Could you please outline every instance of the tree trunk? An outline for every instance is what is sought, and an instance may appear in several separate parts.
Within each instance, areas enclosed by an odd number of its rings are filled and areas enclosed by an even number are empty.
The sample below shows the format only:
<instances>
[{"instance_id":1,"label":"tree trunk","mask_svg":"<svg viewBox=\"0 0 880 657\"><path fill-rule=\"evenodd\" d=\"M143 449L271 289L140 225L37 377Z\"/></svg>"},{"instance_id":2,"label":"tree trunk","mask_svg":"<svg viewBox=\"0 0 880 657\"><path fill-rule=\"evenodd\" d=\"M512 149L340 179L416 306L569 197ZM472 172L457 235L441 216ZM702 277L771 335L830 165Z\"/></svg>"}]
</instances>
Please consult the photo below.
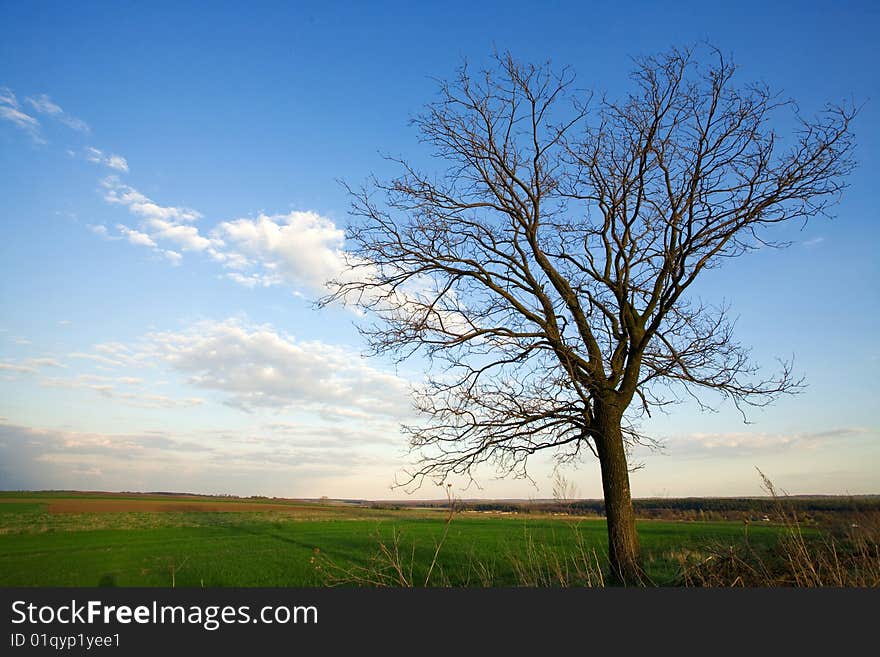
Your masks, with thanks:
<instances>
[{"instance_id":1,"label":"tree trunk","mask_svg":"<svg viewBox=\"0 0 880 657\"><path fill-rule=\"evenodd\" d=\"M595 426L599 435L595 441L601 469L609 544L609 557L613 577L616 583L626 585L641 585L645 583L645 575L640 561L638 537L635 526L635 519L630 490L626 454L621 427L622 411L612 405L597 402L594 411Z\"/></svg>"}]
</instances>

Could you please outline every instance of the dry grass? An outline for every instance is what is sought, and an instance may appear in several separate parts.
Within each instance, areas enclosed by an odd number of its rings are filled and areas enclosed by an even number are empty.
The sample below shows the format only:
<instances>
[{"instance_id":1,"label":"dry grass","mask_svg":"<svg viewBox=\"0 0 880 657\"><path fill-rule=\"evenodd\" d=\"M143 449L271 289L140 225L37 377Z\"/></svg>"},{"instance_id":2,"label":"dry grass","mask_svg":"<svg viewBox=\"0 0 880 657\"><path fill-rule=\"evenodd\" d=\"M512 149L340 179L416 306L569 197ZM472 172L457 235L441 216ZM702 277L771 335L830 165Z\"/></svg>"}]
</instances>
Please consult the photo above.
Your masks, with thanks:
<instances>
[{"instance_id":1,"label":"dry grass","mask_svg":"<svg viewBox=\"0 0 880 657\"><path fill-rule=\"evenodd\" d=\"M686 586L721 587L880 587L880 513L855 513L847 515L847 525L843 531L825 529L815 534L808 535L796 513L786 509L784 498L765 475L759 471L765 489L775 501L776 515L784 525L778 541L771 551L755 549L748 541L747 524L744 542L738 545L707 545L703 551L678 555L682 570L681 583Z\"/></svg>"},{"instance_id":2,"label":"dry grass","mask_svg":"<svg viewBox=\"0 0 880 657\"><path fill-rule=\"evenodd\" d=\"M327 586L356 586L381 587L450 586L450 579L445 575L439 560L441 550L448 536L450 526L459 508L447 486L448 510L441 536L435 543L432 558L423 579L415 577L416 547L414 543L404 548L402 544L402 535L397 529L393 529L389 540L376 536L377 549L365 565L344 566L334 561L316 549L311 561L320 580ZM594 548L588 548L574 521L571 526L575 536L575 549L564 553L536 541L526 529L524 550L516 553L509 551L503 557L515 574L518 585L525 587L584 587L605 586L605 580L599 556ZM472 558L468 564L465 586L496 586L498 563Z\"/></svg>"},{"instance_id":3,"label":"dry grass","mask_svg":"<svg viewBox=\"0 0 880 657\"><path fill-rule=\"evenodd\" d=\"M377 550L369 559L367 565L343 566L326 557L317 548L311 560L320 579L328 586L341 586L393 587L408 588L418 586L448 586L449 582L438 563L439 554L448 536L450 526L458 508L449 483L445 490L448 502L448 508L441 535L435 545L432 558L424 578L417 581L415 574L415 558L416 546L413 542L408 552L401 549L401 533L394 527L390 540L385 540L380 536L376 536Z\"/></svg>"},{"instance_id":4,"label":"dry grass","mask_svg":"<svg viewBox=\"0 0 880 657\"><path fill-rule=\"evenodd\" d=\"M527 532L524 550L517 552L509 551L499 554L494 561L472 558L467 562L465 579L462 585L466 587L493 587L499 584L499 569L514 572L517 587L605 587L605 578L602 567L603 559L596 550L587 546L576 531L575 548L563 551L536 541ZM436 542L433 557L424 576L417 576L416 543L405 543L402 533L395 529L387 539L376 536L377 549L364 565L341 565L316 549L311 561L321 583L327 586L390 587L407 588L420 586L447 587L452 585L440 562L440 552L446 535Z\"/></svg>"},{"instance_id":5,"label":"dry grass","mask_svg":"<svg viewBox=\"0 0 880 657\"><path fill-rule=\"evenodd\" d=\"M749 524L745 524L742 540L734 544L707 543L699 546L676 548L663 556L680 565L681 572L677 582L680 586L699 587L880 587L880 513L849 514L833 528L806 528L795 512L790 511L771 482L761 473L763 485L775 502L774 518L783 525L775 545L753 544L749 539ZM585 544L575 521L569 525L575 535L574 548L562 549L537 541L526 531L523 548L498 555L494 563L473 559L469 564L469 577L465 586L497 586L499 569L514 572L517 585L524 587L601 587L606 585L607 558ZM377 551L365 566L343 567L317 553L312 562L324 584L384 587L450 586L440 564L440 553L455 514L455 503L450 497L450 508L441 538L436 542L431 563L424 578L416 578L416 545L404 547L401 533L395 530L387 541L377 536Z\"/></svg>"},{"instance_id":6,"label":"dry grass","mask_svg":"<svg viewBox=\"0 0 880 657\"><path fill-rule=\"evenodd\" d=\"M605 587L605 578L603 570L599 556L595 549L587 546L575 524L572 528L575 538L575 546L573 550L562 553L542 543L536 543L530 534L525 537L525 549L522 554L508 553L507 557L516 575L519 587Z\"/></svg>"}]
</instances>

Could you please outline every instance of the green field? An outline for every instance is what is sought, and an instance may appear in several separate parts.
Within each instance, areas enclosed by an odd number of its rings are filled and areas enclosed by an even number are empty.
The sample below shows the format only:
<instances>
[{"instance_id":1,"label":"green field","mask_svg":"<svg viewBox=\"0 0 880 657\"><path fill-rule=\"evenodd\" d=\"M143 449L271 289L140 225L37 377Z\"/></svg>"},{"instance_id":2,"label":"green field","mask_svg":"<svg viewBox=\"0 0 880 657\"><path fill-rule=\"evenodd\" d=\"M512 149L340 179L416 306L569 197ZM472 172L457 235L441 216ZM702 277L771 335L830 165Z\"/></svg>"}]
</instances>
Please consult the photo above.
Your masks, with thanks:
<instances>
[{"instance_id":1,"label":"green field","mask_svg":"<svg viewBox=\"0 0 880 657\"><path fill-rule=\"evenodd\" d=\"M443 510L386 510L349 506L311 504L272 505L270 510L217 511L167 510L171 505L188 503L180 499L137 497L162 503L164 511L69 511L70 505L126 504L124 497L0 494L0 586L172 586L185 587L270 586L293 587L326 585L326 573L334 567L369 566L381 543L391 547L397 535L400 561L420 585L447 526ZM448 527L431 579L432 585L521 585L538 575L552 583L554 571L569 567L575 555L597 553L601 562L607 545L603 519L466 512L455 515ZM656 584L672 584L680 571L680 556L697 553L707 544L743 543L745 526L739 522L675 522L648 520L638 523L648 573ZM749 542L757 547L773 545L779 528L770 524L749 527ZM223 509L253 508L225 500ZM60 513L52 504L68 503L68 510Z\"/></svg>"}]
</instances>

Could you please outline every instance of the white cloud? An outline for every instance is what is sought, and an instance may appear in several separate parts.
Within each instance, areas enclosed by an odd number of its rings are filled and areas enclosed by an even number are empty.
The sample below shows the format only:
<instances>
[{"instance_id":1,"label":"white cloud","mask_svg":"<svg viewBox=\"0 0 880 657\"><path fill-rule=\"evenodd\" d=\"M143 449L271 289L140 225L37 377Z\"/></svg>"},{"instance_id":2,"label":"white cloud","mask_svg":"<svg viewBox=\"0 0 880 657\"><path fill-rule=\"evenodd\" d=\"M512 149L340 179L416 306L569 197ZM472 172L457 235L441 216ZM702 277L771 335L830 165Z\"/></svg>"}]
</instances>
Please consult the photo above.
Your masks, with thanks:
<instances>
[{"instance_id":1,"label":"white cloud","mask_svg":"<svg viewBox=\"0 0 880 657\"><path fill-rule=\"evenodd\" d=\"M261 215L255 219L239 219L219 224L211 234L225 247L219 260L227 267L238 270L227 274L228 278L249 288L264 287L286 283L298 294L301 288L311 295L321 296L329 291L328 282L341 281L351 274L347 267L355 261L353 256L344 250L345 232L331 220L314 212L295 211L285 215ZM393 289L387 285L371 292L385 313L401 315L416 314L421 320L430 306L431 310L424 320L445 332L464 334L474 329L462 312L454 292L444 293L442 305L433 303L437 290L437 283L429 277L411 280L405 288ZM375 268L364 262L357 275L368 277L375 274Z\"/></svg>"},{"instance_id":2,"label":"white cloud","mask_svg":"<svg viewBox=\"0 0 880 657\"><path fill-rule=\"evenodd\" d=\"M43 378L40 382L43 386L55 388L77 389L91 390L108 399L113 399L115 403L123 403L141 408L156 409L185 408L203 405L205 400L197 397L175 398L164 395L159 395L143 389L141 378L128 376L118 376L114 377L91 374L80 374L74 377L68 378L51 377ZM129 388L124 390L119 389L120 385Z\"/></svg>"},{"instance_id":3,"label":"white cloud","mask_svg":"<svg viewBox=\"0 0 880 657\"><path fill-rule=\"evenodd\" d=\"M137 228L117 226L130 242L158 250L164 243L174 248L161 253L173 264L179 264L181 257L180 251L203 252L229 270L227 278L249 288L274 286L286 283L297 293L303 288L312 294L324 294L328 280L338 277L345 267L343 245L345 232L331 220L313 212L294 211L283 215L259 215L256 219L242 218L219 223L207 236L193 223L202 218L201 213L189 207L160 205L133 187L122 183L116 175L103 178L104 199L111 204L125 206L139 221ZM86 157L92 162L104 162L108 159L100 149L88 148ZM92 228L104 236L107 232Z\"/></svg>"},{"instance_id":4,"label":"white cloud","mask_svg":"<svg viewBox=\"0 0 880 657\"><path fill-rule=\"evenodd\" d=\"M46 387L91 390L107 398L146 407L183 407L201 404L203 400L193 395L180 400L158 395L143 383L141 373L148 369L178 373L181 382L197 388L219 392L224 404L249 412L260 408L304 413L327 422L358 422L363 428L387 433L393 423L411 415L409 385L407 381L393 373L375 369L350 348L318 341L299 341L267 325L257 325L234 318L221 321L200 321L181 331L152 332L133 344L114 342L97 344L90 351L68 353L65 358L74 371L67 377L41 377L40 382ZM1 363L0 371L33 374L44 368L65 368L69 366L54 358L45 357ZM81 371L73 362L90 360L102 374ZM121 386L136 386L138 390L119 390Z\"/></svg>"},{"instance_id":5,"label":"white cloud","mask_svg":"<svg viewBox=\"0 0 880 657\"><path fill-rule=\"evenodd\" d=\"M85 148L85 157L90 162L103 165L123 172L129 172L127 160L123 156L112 154L106 155L102 150L92 147Z\"/></svg>"},{"instance_id":6,"label":"white cloud","mask_svg":"<svg viewBox=\"0 0 880 657\"><path fill-rule=\"evenodd\" d=\"M22 373L33 373L37 371L35 367L29 366L13 363L4 362L0 362L0 371L6 371Z\"/></svg>"},{"instance_id":7,"label":"white cloud","mask_svg":"<svg viewBox=\"0 0 880 657\"><path fill-rule=\"evenodd\" d=\"M319 412L345 412L352 409L366 411L372 416L401 416L409 412L408 384L398 376L372 368L355 353L346 348L317 341L301 342L279 333L267 325L246 325L235 318L220 322L206 321L195 324L188 331L153 333L146 337L156 360L162 360L173 369L187 376L189 384L226 393L231 405L247 410L260 407L296 409Z\"/></svg>"},{"instance_id":8,"label":"white cloud","mask_svg":"<svg viewBox=\"0 0 880 657\"><path fill-rule=\"evenodd\" d=\"M98 224L87 224L87 228L97 235L98 235L106 239L111 239L106 226Z\"/></svg>"},{"instance_id":9,"label":"white cloud","mask_svg":"<svg viewBox=\"0 0 880 657\"><path fill-rule=\"evenodd\" d=\"M182 257L181 251L212 251L223 246L221 242L207 238L200 234L198 228L188 223L198 220L202 215L191 208L158 205L149 198L132 187L121 183L117 176L109 176L100 182L105 191L105 200L109 203L125 206L134 215L141 219L137 229L118 223L116 229L132 244L148 247L175 266L180 264ZM103 161L105 155L97 149L90 148L88 157L94 161ZM106 228L89 226L92 230L104 237L108 237ZM176 248L164 248L161 242L169 243Z\"/></svg>"},{"instance_id":10,"label":"white cloud","mask_svg":"<svg viewBox=\"0 0 880 657\"><path fill-rule=\"evenodd\" d=\"M212 246L212 241L201 235L195 226L176 223L165 219L150 217L143 223L143 227L150 232L153 237L172 242L185 251L202 251Z\"/></svg>"},{"instance_id":11,"label":"white cloud","mask_svg":"<svg viewBox=\"0 0 880 657\"><path fill-rule=\"evenodd\" d=\"M214 232L226 245L225 255L240 267L256 262L262 271L258 274L230 278L247 286L275 284L284 281L293 287L306 287L312 292L324 293L326 282L340 273L344 267L343 252L344 231L336 226L334 222L316 213L295 211L285 215L261 215L255 219L239 219L218 224Z\"/></svg>"},{"instance_id":12,"label":"white cloud","mask_svg":"<svg viewBox=\"0 0 880 657\"><path fill-rule=\"evenodd\" d=\"M862 427L843 427L811 432L781 432L777 433L741 431L737 432L703 433L699 432L671 438L663 442L663 447L671 454L732 455L746 455L755 453L785 451L795 449L814 449L834 441L869 434L872 430Z\"/></svg>"},{"instance_id":13,"label":"white cloud","mask_svg":"<svg viewBox=\"0 0 880 657\"><path fill-rule=\"evenodd\" d=\"M0 118L10 122L27 133L35 143L42 144L47 143L40 133L40 123L36 118L22 111L15 95L11 90L5 87L0 87Z\"/></svg>"},{"instance_id":14,"label":"white cloud","mask_svg":"<svg viewBox=\"0 0 880 657\"><path fill-rule=\"evenodd\" d=\"M35 98L31 97L26 98L26 102L32 106L37 112L50 115L60 115L64 113L61 107L54 103L45 93Z\"/></svg>"},{"instance_id":15,"label":"white cloud","mask_svg":"<svg viewBox=\"0 0 880 657\"><path fill-rule=\"evenodd\" d=\"M320 341L300 341L267 325L254 325L235 317L222 321L200 321L180 331L153 332L130 344L115 342L96 344L89 352L69 352L65 359L75 369L70 377L43 377L40 382L47 387L91 390L105 397L143 406L166 407L202 404L202 400L194 395L181 400L152 395L155 391L142 384L143 372L177 373L179 383L220 393L220 401L229 406L249 412L259 409L302 413L325 422L342 423L357 422L365 431L396 432L396 423L411 415L409 382L393 373L377 369L349 348ZM66 366L47 358L9 363L5 369L34 373L37 367ZM76 372L73 361L90 360L101 374ZM120 385L138 385L138 391L119 390Z\"/></svg>"},{"instance_id":16,"label":"white cloud","mask_svg":"<svg viewBox=\"0 0 880 657\"><path fill-rule=\"evenodd\" d=\"M44 357L42 358L30 358L20 363L6 362L0 362L0 371L16 372L21 373L35 373L41 368L49 367L54 368L66 368L66 365L53 358Z\"/></svg>"},{"instance_id":17,"label":"white cloud","mask_svg":"<svg viewBox=\"0 0 880 657\"><path fill-rule=\"evenodd\" d=\"M117 224L117 228L121 233L127 237L128 241L132 244L151 247L155 247L156 243L151 239L149 235L127 227L127 226L121 224Z\"/></svg>"},{"instance_id":18,"label":"white cloud","mask_svg":"<svg viewBox=\"0 0 880 657\"><path fill-rule=\"evenodd\" d=\"M48 115L74 130L85 133L90 133L90 127L82 120L67 113L57 104L52 101L49 96L44 93L38 96L25 98L25 102L29 104L37 113Z\"/></svg>"},{"instance_id":19,"label":"white cloud","mask_svg":"<svg viewBox=\"0 0 880 657\"><path fill-rule=\"evenodd\" d=\"M64 368L68 367L66 365L53 358L44 357L40 358L32 358L27 360L25 364L37 367L43 367Z\"/></svg>"},{"instance_id":20,"label":"white cloud","mask_svg":"<svg viewBox=\"0 0 880 657\"><path fill-rule=\"evenodd\" d=\"M99 354L93 354L82 352L72 352L67 355L68 358L90 360L111 367L119 367L125 364L125 360L118 358L113 358Z\"/></svg>"},{"instance_id":21,"label":"white cloud","mask_svg":"<svg viewBox=\"0 0 880 657\"><path fill-rule=\"evenodd\" d=\"M126 206L132 214L150 220L160 220L170 222L193 222L203 217L200 213L190 208L169 206L160 206L132 187L121 183L117 176L107 176L101 183L106 190L104 198L108 203Z\"/></svg>"},{"instance_id":22,"label":"white cloud","mask_svg":"<svg viewBox=\"0 0 880 657\"><path fill-rule=\"evenodd\" d=\"M39 123L35 118L20 111L13 107L2 105L0 108L0 117L12 122L21 128L29 132L33 135L38 132Z\"/></svg>"},{"instance_id":23,"label":"white cloud","mask_svg":"<svg viewBox=\"0 0 880 657\"><path fill-rule=\"evenodd\" d=\"M190 224L203 216L198 212L190 208L159 205L133 187L121 183L117 176L109 176L100 182L105 191L105 200L110 203L125 206L134 215L140 218L137 230L122 224L117 224L117 229L133 244L148 247L174 265L178 265L182 258L180 251L205 251L214 252L223 246L219 240L212 240L200 234L198 228ZM92 149L91 157L100 160L104 155L96 149ZM160 242L170 243L175 249L160 248Z\"/></svg>"},{"instance_id":24,"label":"white cloud","mask_svg":"<svg viewBox=\"0 0 880 657\"><path fill-rule=\"evenodd\" d=\"M139 358L132 348L125 344L118 342L97 343L94 348L98 353L110 356L130 363L134 363L138 362Z\"/></svg>"},{"instance_id":25,"label":"white cloud","mask_svg":"<svg viewBox=\"0 0 880 657\"><path fill-rule=\"evenodd\" d=\"M182 255L178 252L172 250L162 249L161 254L175 266L179 265L182 259Z\"/></svg>"},{"instance_id":26,"label":"white cloud","mask_svg":"<svg viewBox=\"0 0 880 657\"><path fill-rule=\"evenodd\" d=\"M35 489L170 490L212 493L254 494L311 497L327 493L337 497L388 496L387 484L398 464L386 455L378 456L374 446L367 455L357 447L376 438L358 430L326 432L323 428L299 425L296 432L276 431L269 427L219 434L211 431L178 432L154 431L102 432L15 425L3 420L0 424L0 489Z\"/></svg>"},{"instance_id":27,"label":"white cloud","mask_svg":"<svg viewBox=\"0 0 880 657\"><path fill-rule=\"evenodd\" d=\"M6 105L14 107L19 107L16 97L12 90L6 87L0 87L0 104Z\"/></svg>"},{"instance_id":28,"label":"white cloud","mask_svg":"<svg viewBox=\"0 0 880 657\"><path fill-rule=\"evenodd\" d=\"M282 282L281 278L275 275L257 274L244 275L238 272L230 272L226 274L227 278L239 284L249 288L262 287L269 287L277 285Z\"/></svg>"},{"instance_id":29,"label":"white cloud","mask_svg":"<svg viewBox=\"0 0 880 657\"><path fill-rule=\"evenodd\" d=\"M111 168L125 172L129 171L127 160L123 157L118 155L110 155L106 160L106 165Z\"/></svg>"},{"instance_id":30,"label":"white cloud","mask_svg":"<svg viewBox=\"0 0 880 657\"><path fill-rule=\"evenodd\" d=\"M328 292L328 281L344 279L351 256L344 251L345 233L332 220L310 211L295 211L279 215L260 214L257 218L242 218L219 223L206 237L193 223L203 216L195 209L177 206L161 206L131 186L121 183L117 176L110 176L101 181L107 203L126 206L130 212L141 219L136 230L120 224L118 228L131 242L154 249L175 265L180 263L182 251L203 252L227 269L226 278L249 288L263 288L287 284L295 295L322 295ZM426 305L423 301L434 289L433 281L427 279L413 282L406 290L383 289L382 293L396 301L386 306L389 312L394 305L397 312L424 314ZM444 297L448 307L434 307L428 321L442 322L445 330L466 332L472 329L455 307L454 293L448 292ZM361 267L360 275L370 276L371 267ZM95 160L104 157L100 151L92 149ZM172 245L174 250L162 250L166 243Z\"/></svg>"}]
</instances>

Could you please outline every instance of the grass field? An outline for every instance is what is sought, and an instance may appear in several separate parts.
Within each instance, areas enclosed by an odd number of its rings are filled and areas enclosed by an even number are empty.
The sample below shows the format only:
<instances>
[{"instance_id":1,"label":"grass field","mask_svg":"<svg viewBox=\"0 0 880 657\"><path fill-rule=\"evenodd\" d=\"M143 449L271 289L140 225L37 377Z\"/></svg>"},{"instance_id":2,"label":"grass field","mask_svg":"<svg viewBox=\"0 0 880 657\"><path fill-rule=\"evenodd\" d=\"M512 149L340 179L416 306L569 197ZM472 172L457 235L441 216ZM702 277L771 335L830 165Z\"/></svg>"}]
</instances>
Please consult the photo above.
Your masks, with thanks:
<instances>
[{"instance_id":1,"label":"grass field","mask_svg":"<svg viewBox=\"0 0 880 657\"><path fill-rule=\"evenodd\" d=\"M381 542L392 547L395 535L402 563L412 569L412 579L421 584L446 529L446 513L436 510L386 510L344 505L182 498L112 495L0 494L0 586L155 586L159 587L278 586L324 586L328 567L369 566ZM523 585L523 564L530 559L533 576L536 557L564 562L576 552L602 555L607 546L603 519L465 512L453 516L429 582L435 585ZM745 529L741 522L677 522L648 520L638 523L648 573L656 584L672 583L680 572L682 555L697 553L706 544L742 543ZM758 546L773 544L780 529L770 523L749 527L749 542Z\"/></svg>"}]
</instances>

